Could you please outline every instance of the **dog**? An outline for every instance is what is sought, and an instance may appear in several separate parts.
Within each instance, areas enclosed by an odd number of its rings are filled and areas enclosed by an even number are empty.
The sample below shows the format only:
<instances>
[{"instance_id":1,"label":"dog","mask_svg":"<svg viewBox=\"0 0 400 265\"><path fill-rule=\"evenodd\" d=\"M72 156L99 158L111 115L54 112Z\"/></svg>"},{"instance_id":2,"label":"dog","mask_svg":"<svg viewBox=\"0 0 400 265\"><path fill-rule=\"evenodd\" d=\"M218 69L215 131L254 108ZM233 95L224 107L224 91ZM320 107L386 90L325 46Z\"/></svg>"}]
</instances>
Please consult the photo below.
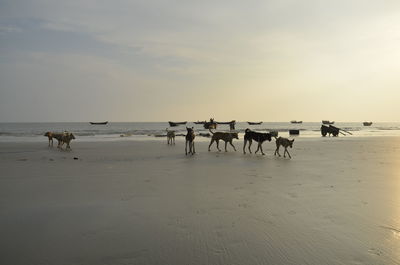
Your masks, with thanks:
<instances>
[{"instance_id":1,"label":"dog","mask_svg":"<svg viewBox=\"0 0 400 265\"><path fill-rule=\"evenodd\" d=\"M53 146L53 137L52 132L49 132L49 131L45 133L44 136L48 137L48 146Z\"/></svg>"},{"instance_id":2,"label":"dog","mask_svg":"<svg viewBox=\"0 0 400 265\"><path fill-rule=\"evenodd\" d=\"M75 139L75 135L74 137L73 133L65 132L62 135L61 139L61 143L60 147L61 149L64 143L66 144L66 149L71 149L70 144L71 140Z\"/></svg>"},{"instance_id":3,"label":"dog","mask_svg":"<svg viewBox=\"0 0 400 265\"><path fill-rule=\"evenodd\" d=\"M236 149L232 142L234 138L239 139L238 134L239 133L225 132L212 132L211 129L209 130L212 135L212 138L208 148L208 151L210 151L210 148L214 141L216 142L218 151L222 151L219 148L219 140L223 140L225 143L225 152L227 152L227 143L229 142L230 144L236 152Z\"/></svg>"},{"instance_id":4,"label":"dog","mask_svg":"<svg viewBox=\"0 0 400 265\"><path fill-rule=\"evenodd\" d=\"M175 146L175 131L169 131L167 127L166 131L167 133L167 142L168 146L170 143L171 145L174 144Z\"/></svg>"},{"instance_id":5,"label":"dog","mask_svg":"<svg viewBox=\"0 0 400 265\"><path fill-rule=\"evenodd\" d=\"M269 133L262 133L251 131L251 130L247 128L245 131L244 140L243 153L246 154L245 149L247 142L249 142L249 144L248 148L250 153L251 153L251 149L250 148L253 140L259 143L256 151L257 154L258 150L261 150L262 155L265 155L262 148L262 143L267 140L270 141L271 141L271 134Z\"/></svg>"},{"instance_id":6,"label":"dog","mask_svg":"<svg viewBox=\"0 0 400 265\"><path fill-rule=\"evenodd\" d=\"M55 138L58 142L58 143L57 147L59 148L62 142L62 139L63 133L58 133L47 131L49 132L47 132L43 135L48 137L49 145L49 146L53 146L53 138Z\"/></svg>"},{"instance_id":7,"label":"dog","mask_svg":"<svg viewBox=\"0 0 400 265\"><path fill-rule=\"evenodd\" d=\"M285 149L284 153L284 157L286 157L286 153L288 154L289 158L291 158L290 154L287 149L288 147L292 148L294 140L290 140L286 138L281 137L277 137L279 138L276 138L276 149L274 155L278 154L280 157L279 150L280 146L283 146Z\"/></svg>"},{"instance_id":8,"label":"dog","mask_svg":"<svg viewBox=\"0 0 400 265\"><path fill-rule=\"evenodd\" d=\"M186 127L187 131L187 133L185 137L186 141L185 146L185 152L186 156L188 154L187 150L188 144L189 146L189 154L195 154L195 147L194 143L195 135L193 126L192 128L190 128Z\"/></svg>"}]
</instances>

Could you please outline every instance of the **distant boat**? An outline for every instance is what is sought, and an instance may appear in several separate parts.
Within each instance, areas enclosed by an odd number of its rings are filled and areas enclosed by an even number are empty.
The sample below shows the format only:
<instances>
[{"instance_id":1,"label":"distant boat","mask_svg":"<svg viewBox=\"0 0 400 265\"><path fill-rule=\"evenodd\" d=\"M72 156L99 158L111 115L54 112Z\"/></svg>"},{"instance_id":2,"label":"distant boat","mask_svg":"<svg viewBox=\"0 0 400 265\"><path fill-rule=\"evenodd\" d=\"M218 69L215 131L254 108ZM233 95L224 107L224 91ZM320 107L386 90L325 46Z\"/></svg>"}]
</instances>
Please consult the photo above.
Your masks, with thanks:
<instances>
[{"instance_id":1,"label":"distant boat","mask_svg":"<svg viewBox=\"0 0 400 265\"><path fill-rule=\"evenodd\" d=\"M218 124L234 124L237 122L234 120L227 122L215 122Z\"/></svg>"},{"instance_id":2,"label":"distant boat","mask_svg":"<svg viewBox=\"0 0 400 265\"><path fill-rule=\"evenodd\" d=\"M250 125L259 125L263 123L262 121L260 122L246 122Z\"/></svg>"},{"instance_id":3,"label":"distant boat","mask_svg":"<svg viewBox=\"0 0 400 265\"><path fill-rule=\"evenodd\" d=\"M366 126L371 126L372 124L372 122L363 122L363 125Z\"/></svg>"},{"instance_id":4,"label":"distant boat","mask_svg":"<svg viewBox=\"0 0 400 265\"><path fill-rule=\"evenodd\" d=\"M106 122L90 122L91 125L104 125L108 124L108 121L104 121Z\"/></svg>"},{"instance_id":5,"label":"distant boat","mask_svg":"<svg viewBox=\"0 0 400 265\"><path fill-rule=\"evenodd\" d=\"M169 125L172 127L175 127L180 125L184 125L188 122L187 121L183 122L175 122L169 121Z\"/></svg>"},{"instance_id":6,"label":"distant boat","mask_svg":"<svg viewBox=\"0 0 400 265\"><path fill-rule=\"evenodd\" d=\"M198 122L194 122L194 124L204 124L207 122L205 121L196 121Z\"/></svg>"},{"instance_id":7,"label":"distant boat","mask_svg":"<svg viewBox=\"0 0 400 265\"><path fill-rule=\"evenodd\" d=\"M291 129L293 130L289 130L289 134L292 135L299 135L300 133L300 131L296 129Z\"/></svg>"},{"instance_id":8,"label":"distant boat","mask_svg":"<svg viewBox=\"0 0 400 265\"><path fill-rule=\"evenodd\" d=\"M293 123L291 124L299 124L303 123L303 121L299 121L293 120L289 122Z\"/></svg>"},{"instance_id":9,"label":"distant boat","mask_svg":"<svg viewBox=\"0 0 400 265\"><path fill-rule=\"evenodd\" d=\"M334 121L324 120L322 120L322 124L328 124L326 125L334 124Z\"/></svg>"}]
</instances>

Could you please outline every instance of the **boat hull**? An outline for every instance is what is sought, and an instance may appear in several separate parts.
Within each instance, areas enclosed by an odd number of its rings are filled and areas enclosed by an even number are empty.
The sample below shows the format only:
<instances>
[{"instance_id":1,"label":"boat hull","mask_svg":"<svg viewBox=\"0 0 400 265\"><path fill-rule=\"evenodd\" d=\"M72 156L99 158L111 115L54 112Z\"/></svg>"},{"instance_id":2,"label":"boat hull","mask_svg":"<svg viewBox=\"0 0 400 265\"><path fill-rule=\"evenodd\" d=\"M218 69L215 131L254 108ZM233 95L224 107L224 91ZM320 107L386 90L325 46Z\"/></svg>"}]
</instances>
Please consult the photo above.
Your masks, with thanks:
<instances>
[{"instance_id":1,"label":"boat hull","mask_svg":"<svg viewBox=\"0 0 400 265\"><path fill-rule=\"evenodd\" d=\"M169 121L169 124L171 127L175 127L180 125L184 125L188 122L184 121L186 122L173 122Z\"/></svg>"},{"instance_id":2,"label":"boat hull","mask_svg":"<svg viewBox=\"0 0 400 265\"><path fill-rule=\"evenodd\" d=\"M104 122L90 122L91 125L104 125L108 124L108 121Z\"/></svg>"},{"instance_id":3,"label":"boat hull","mask_svg":"<svg viewBox=\"0 0 400 265\"><path fill-rule=\"evenodd\" d=\"M324 120L322 120L322 124L331 125L329 124L334 124L334 121Z\"/></svg>"},{"instance_id":4,"label":"boat hull","mask_svg":"<svg viewBox=\"0 0 400 265\"><path fill-rule=\"evenodd\" d=\"M218 124L234 124L237 122L234 120L227 122L215 122Z\"/></svg>"}]
</instances>

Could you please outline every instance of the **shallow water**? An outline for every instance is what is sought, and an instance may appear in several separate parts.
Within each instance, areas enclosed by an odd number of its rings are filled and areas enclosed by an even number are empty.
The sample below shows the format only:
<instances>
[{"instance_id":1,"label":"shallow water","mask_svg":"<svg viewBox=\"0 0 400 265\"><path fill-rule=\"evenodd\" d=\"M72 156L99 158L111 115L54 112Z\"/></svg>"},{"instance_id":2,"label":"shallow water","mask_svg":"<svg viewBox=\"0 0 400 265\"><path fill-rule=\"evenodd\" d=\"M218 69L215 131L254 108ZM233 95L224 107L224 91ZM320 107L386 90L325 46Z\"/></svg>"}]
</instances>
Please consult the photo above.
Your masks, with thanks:
<instances>
[{"instance_id":1,"label":"shallow water","mask_svg":"<svg viewBox=\"0 0 400 265\"><path fill-rule=\"evenodd\" d=\"M94 125L84 122L70 122L66 123L0 123L0 142L29 141L43 141L43 134L47 131L69 131L74 133L77 137L77 141L111 141L125 139L139 140L143 139L148 140L150 137L154 139L156 135L165 135L165 129L175 130L177 134L186 132L185 125L170 128L168 122L111 122L106 125ZM320 137L320 122L305 122L301 124L292 124L288 122L266 122L260 125L250 125L246 122L237 122L236 129L239 133L243 133L246 128L259 131L278 131L281 136L288 136L288 129L300 129L300 137ZM351 132L355 136L395 136L400 135L400 122L393 123L383 122L376 122L372 126L366 127L360 122L338 122L333 125ZM196 133L207 133L203 126L188 122L186 126L195 128ZM218 125L218 130L226 131L229 130L229 125Z\"/></svg>"}]
</instances>

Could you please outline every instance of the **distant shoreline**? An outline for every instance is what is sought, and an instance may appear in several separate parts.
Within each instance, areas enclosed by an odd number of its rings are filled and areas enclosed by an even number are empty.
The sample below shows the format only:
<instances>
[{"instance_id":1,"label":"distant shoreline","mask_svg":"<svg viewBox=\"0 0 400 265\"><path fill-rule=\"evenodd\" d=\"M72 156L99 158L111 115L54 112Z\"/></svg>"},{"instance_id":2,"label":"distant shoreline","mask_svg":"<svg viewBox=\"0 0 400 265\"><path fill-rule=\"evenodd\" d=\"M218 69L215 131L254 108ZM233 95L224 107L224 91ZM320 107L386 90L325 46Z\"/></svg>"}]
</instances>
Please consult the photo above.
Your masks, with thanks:
<instances>
[{"instance_id":1,"label":"distant shoreline","mask_svg":"<svg viewBox=\"0 0 400 265\"><path fill-rule=\"evenodd\" d=\"M0 142L29 142L44 141L43 134L48 131L57 132L69 131L73 132L76 137L76 141L108 141L131 140L146 140L160 136L166 135L166 129L173 130L178 134L186 134L186 126L193 127L197 134L208 134L209 131L199 124L194 124L190 122L185 125L170 128L168 122L138 122L119 123L111 122L106 125L92 125L87 122L65 123L0 123ZM317 137L321 137L320 129L321 127L321 122L304 122L301 124L292 124L289 122L264 122L260 125L250 125L246 122L237 122L235 125L235 131L241 136L247 128L258 131L278 131L280 136L289 137L289 130L295 129L300 131L300 137L304 138ZM369 136L393 136L400 135L400 122L396 123L383 123L375 122L370 126L363 126L361 122L353 123L346 123L336 122L335 126L352 132L353 136L346 137ZM229 125L218 125L216 131L229 131ZM201 140L205 137L197 137Z\"/></svg>"}]
</instances>

